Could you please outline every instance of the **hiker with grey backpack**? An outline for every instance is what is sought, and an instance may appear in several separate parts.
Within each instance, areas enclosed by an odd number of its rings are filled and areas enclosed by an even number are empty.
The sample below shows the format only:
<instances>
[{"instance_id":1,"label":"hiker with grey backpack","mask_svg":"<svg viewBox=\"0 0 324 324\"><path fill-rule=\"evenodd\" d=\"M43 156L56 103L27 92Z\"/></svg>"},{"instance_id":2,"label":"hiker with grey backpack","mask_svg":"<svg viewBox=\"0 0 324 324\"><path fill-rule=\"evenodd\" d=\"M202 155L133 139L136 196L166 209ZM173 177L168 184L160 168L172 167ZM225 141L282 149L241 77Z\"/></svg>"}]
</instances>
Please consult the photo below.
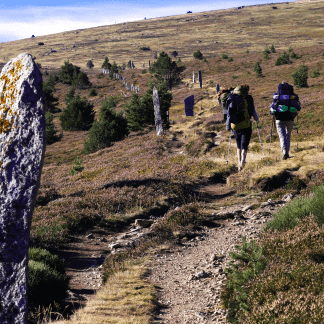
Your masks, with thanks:
<instances>
[{"instance_id":1,"label":"hiker with grey backpack","mask_svg":"<svg viewBox=\"0 0 324 324\"><path fill-rule=\"evenodd\" d=\"M237 145L238 169L240 172L244 166L246 162L246 158L249 145L252 133L251 116L258 123L259 119L254 106L254 101L252 96L248 94L250 86L246 85L236 87L228 97L226 101L227 115L226 130L233 130ZM257 123L257 129L259 127Z\"/></svg>"},{"instance_id":2,"label":"hiker with grey backpack","mask_svg":"<svg viewBox=\"0 0 324 324\"><path fill-rule=\"evenodd\" d=\"M282 159L286 160L289 156L290 147L291 133L293 129L294 123L294 119L297 115L301 108L298 95L294 94L293 86L288 84L287 82L283 82L278 85L278 92L274 93L273 97L273 101L270 107L270 114L274 116L274 118L277 130L279 136L282 153Z\"/></svg>"}]
</instances>

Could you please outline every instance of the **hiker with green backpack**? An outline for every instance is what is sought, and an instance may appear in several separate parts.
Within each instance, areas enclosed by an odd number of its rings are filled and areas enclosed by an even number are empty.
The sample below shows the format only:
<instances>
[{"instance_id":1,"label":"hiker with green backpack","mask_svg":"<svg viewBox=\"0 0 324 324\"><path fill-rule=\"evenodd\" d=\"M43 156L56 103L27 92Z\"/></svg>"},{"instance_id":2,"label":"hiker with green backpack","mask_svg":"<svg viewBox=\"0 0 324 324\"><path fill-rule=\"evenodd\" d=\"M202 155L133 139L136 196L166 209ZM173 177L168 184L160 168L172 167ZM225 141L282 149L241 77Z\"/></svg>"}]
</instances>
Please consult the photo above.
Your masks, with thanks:
<instances>
[{"instance_id":1,"label":"hiker with green backpack","mask_svg":"<svg viewBox=\"0 0 324 324\"><path fill-rule=\"evenodd\" d=\"M250 86L246 85L236 87L228 97L226 101L227 117L226 126L226 130L233 130L237 145L238 169L240 172L244 166L246 162L246 158L249 145L252 133L251 116L256 122L260 121L254 106L254 101L252 96L248 94Z\"/></svg>"},{"instance_id":2,"label":"hiker with green backpack","mask_svg":"<svg viewBox=\"0 0 324 324\"><path fill-rule=\"evenodd\" d=\"M274 93L273 97L273 101L270 107L270 114L274 116L275 121L277 130L279 136L282 153L282 157L285 161L289 156L291 133L293 129L294 119L297 115L301 108L298 95L294 94L293 86L288 84L287 82L283 82L278 85L278 92Z\"/></svg>"}]
</instances>

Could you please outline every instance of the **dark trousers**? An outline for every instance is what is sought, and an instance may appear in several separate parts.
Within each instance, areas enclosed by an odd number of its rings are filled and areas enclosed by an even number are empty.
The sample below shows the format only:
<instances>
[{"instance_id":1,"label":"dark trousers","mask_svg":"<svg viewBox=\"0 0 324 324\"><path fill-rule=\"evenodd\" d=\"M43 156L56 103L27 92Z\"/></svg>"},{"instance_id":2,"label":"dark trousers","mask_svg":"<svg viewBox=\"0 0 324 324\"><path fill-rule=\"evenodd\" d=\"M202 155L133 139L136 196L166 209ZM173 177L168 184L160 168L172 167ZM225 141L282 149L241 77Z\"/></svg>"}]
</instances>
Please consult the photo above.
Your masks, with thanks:
<instances>
[{"instance_id":1,"label":"dark trousers","mask_svg":"<svg viewBox=\"0 0 324 324\"><path fill-rule=\"evenodd\" d=\"M252 133L252 128L250 127L248 128L246 128L238 130L234 130L234 134L236 141L237 145L237 149L242 149L247 150L249 145Z\"/></svg>"}]
</instances>

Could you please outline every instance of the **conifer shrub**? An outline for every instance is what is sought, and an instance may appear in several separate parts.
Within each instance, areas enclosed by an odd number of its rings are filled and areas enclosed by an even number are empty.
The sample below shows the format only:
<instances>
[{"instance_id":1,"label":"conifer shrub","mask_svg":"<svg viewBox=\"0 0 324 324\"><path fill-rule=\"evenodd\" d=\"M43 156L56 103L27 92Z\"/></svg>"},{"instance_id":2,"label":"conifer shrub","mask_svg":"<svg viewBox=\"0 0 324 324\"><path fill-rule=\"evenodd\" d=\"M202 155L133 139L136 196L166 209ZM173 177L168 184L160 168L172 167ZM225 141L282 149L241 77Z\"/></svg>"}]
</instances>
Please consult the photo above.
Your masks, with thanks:
<instances>
[{"instance_id":1,"label":"conifer shrub","mask_svg":"<svg viewBox=\"0 0 324 324\"><path fill-rule=\"evenodd\" d=\"M82 162L78 155L76 160L69 173L69 175L73 175L72 176L78 173L83 171L84 169L84 165L83 167Z\"/></svg>"},{"instance_id":2,"label":"conifer shrub","mask_svg":"<svg viewBox=\"0 0 324 324\"><path fill-rule=\"evenodd\" d=\"M239 323L238 318L238 313L241 309L245 312L249 312L250 308L248 304L248 283L256 277L260 273L266 269L267 261L263 254L263 248L257 245L253 239L249 244L243 236L241 246L237 245L235 247L238 252L230 252L230 256L234 260L229 262L229 267L224 270L228 279L226 288L223 290L221 295L224 305L228 310L227 320L232 323Z\"/></svg>"},{"instance_id":3,"label":"conifer shrub","mask_svg":"<svg viewBox=\"0 0 324 324\"><path fill-rule=\"evenodd\" d=\"M70 99L67 104L59 118L62 129L66 131L89 130L94 120L95 113L92 104L87 102L85 99L81 99L79 95L77 95Z\"/></svg>"},{"instance_id":4,"label":"conifer shrub","mask_svg":"<svg viewBox=\"0 0 324 324\"><path fill-rule=\"evenodd\" d=\"M127 122L123 115L123 112L116 112L114 108L117 103L116 98L111 97L107 100L104 100L100 109L99 116L99 120L94 122L92 126L89 131L88 137L84 144L84 153L87 154L95 152L106 147L111 146L112 142L119 141L123 139L127 136L129 132L127 126Z\"/></svg>"},{"instance_id":5,"label":"conifer shrub","mask_svg":"<svg viewBox=\"0 0 324 324\"><path fill-rule=\"evenodd\" d=\"M222 59L228 59L228 55L224 53L222 55Z\"/></svg>"},{"instance_id":6,"label":"conifer shrub","mask_svg":"<svg viewBox=\"0 0 324 324\"><path fill-rule=\"evenodd\" d=\"M228 60L228 62L233 62L233 58L231 57L229 57Z\"/></svg>"},{"instance_id":7,"label":"conifer shrub","mask_svg":"<svg viewBox=\"0 0 324 324\"><path fill-rule=\"evenodd\" d=\"M59 75L59 81L65 84L73 85L75 87L81 89L85 89L91 87L91 83L88 78L88 77L85 73L80 70L80 67L74 65L68 61L65 61L63 66L61 66L61 69Z\"/></svg>"},{"instance_id":8,"label":"conifer shrub","mask_svg":"<svg viewBox=\"0 0 324 324\"><path fill-rule=\"evenodd\" d=\"M74 98L75 94L75 88L73 87L71 87L65 97L65 102L67 105L69 101Z\"/></svg>"},{"instance_id":9,"label":"conifer shrub","mask_svg":"<svg viewBox=\"0 0 324 324\"><path fill-rule=\"evenodd\" d=\"M276 51L274 46L273 43L270 47L270 49L271 53L275 53Z\"/></svg>"},{"instance_id":10,"label":"conifer shrub","mask_svg":"<svg viewBox=\"0 0 324 324\"><path fill-rule=\"evenodd\" d=\"M57 83L57 75L55 74L56 75L51 75L49 79L47 81L43 81L42 85L43 87L43 98L44 112L48 111L54 113L61 111L57 108L58 100L58 98L54 97L53 91L54 91L55 84Z\"/></svg>"},{"instance_id":11,"label":"conifer shrub","mask_svg":"<svg viewBox=\"0 0 324 324\"><path fill-rule=\"evenodd\" d=\"M294 86L295 84L297 88L308 87L308 68L304 63L294 74L292 74Z\"/></svg>"},{"instance_id":12,"label":"conifer shrub","mask_svg":"<svg viewBox=\"0 0 324 324\"><path fill-rule=\"evenodd\" d=\"M90 90L89 96L96 96L97 94L97 93L95 89L95 88L92 87Z\"/></svg>"},{"instance_id":13,"label":"conifer shrub","mask_svg":"<svg viewBox=\"0 0 324 324\"><path fill-rule=\"evenodd\" d=\"M203 55L199 49L193 54L193 55L195 59L202 60L204 58Z\"/></svg>"},{"instance_id":14,"label":"conifer shrub","mask_svg":"<svg viewBox=\"0 0 324 324\"><path fill-rule=\"evenodd\" d=\"M111 63L110 65L108 57L105 57L104 61L101 67L103 69L110 69L111 67Z\"/></svg>"},{"instance_id":15,"label":"conifer shrub","mask_svg":"<svg viewBox=\"0 0 324 324\"><path fill-rule=\"evenodd\" d=\"M261 77L262 75L262 69L259 63L260 62L256 62L255 66L254 67L254 71L256 74L256 76Z\"/></svg>"},{"instance_id":16,"label":"conifer shrub","mask_svg":"<svg viewBox=\"0 0 324 324\"><path fill-rule=\"evenodd\" d=\"M315 68L312 72L312 78L316 78L320 76L320 72L319 72L318 68Z\"/></svg>"},{"instance_id":17,"label":"conifer shrub","mask_svg":"<svg viewBox=\"0 0 324 324\"><path fill-rule=\"evenodd\" d=\"M275 63L275 66L277 66L291 63L289 55L284 51L282 55L278 57Z\"/></svg>"},{"instance_id":18,"label":"conifer shrub","mask_svg":"<svg viewBox=\"0 0 324 324\"><path fill-rule=\"evenodd\" d=\"M55 302L59 302L66 297L66 293L69 287L69 278L66 274L64 263L56 256L46 250L38 248L30 248L28 254L29 254L28 271L28 300L31 305L35 307L42 306L47 306Z\"/></svg>"},{"instance_id":19,"label":"conifer shrub","mask_svg":"<svg viewBox=\"0 0 324 324\"><path fill-rule=\"evenodd\" d=\"M130 103L125 104L125 116L127 120L128 126L129 131L137 131L142 130L149 125L155 125L154 109L153 100L153 92L154 84L152 80L149 80L148 87L147 91L142 97L135 93L133 93ZM169 124L168 113L170 106L171 108L172 95L169 91L165 81L163 81L157 85L158 95L159 93L161 115L163 124L165 129L169 128Z\"/></svg>"},{"instance_id":20,"label":"conifer shrub","mask_svg":"<svg viewBox=\"0 0 324 324\"><path fill-rule=\"evenodd\" d=\"M53 114L52 116L51 112L48 111L45 113L46 125L46 144L49 145L54 143L58 141L62 138L62 133L61 135L57 135L57 131L53 122Z\"/></svg>"},{"instance_id":21,"label":"conifer shrub","mask_svg":"<svg viewBox=\"0 0 324 324\"><path fill-rule=\"evenodd\" d=\"M88 60L87 65L86 63L86 67L90 68L91 70L94 66L94 65L92 61L93 60Z\"/></svg>"}]
</instances>

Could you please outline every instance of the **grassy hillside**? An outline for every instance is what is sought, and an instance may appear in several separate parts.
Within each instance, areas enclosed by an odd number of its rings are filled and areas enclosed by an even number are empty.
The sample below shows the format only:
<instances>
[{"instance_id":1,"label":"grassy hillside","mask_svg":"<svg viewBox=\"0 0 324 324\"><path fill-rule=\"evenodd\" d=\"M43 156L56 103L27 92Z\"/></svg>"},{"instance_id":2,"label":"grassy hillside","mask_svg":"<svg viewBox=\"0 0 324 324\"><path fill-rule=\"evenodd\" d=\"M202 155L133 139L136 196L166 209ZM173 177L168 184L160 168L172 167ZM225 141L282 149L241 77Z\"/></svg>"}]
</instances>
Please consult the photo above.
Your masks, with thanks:
<instances>
[{"instance_id":1,"label":"grassy hillside","mask_svg":"<svg viewBox=\"0 0 324 324\"><path fill-rule=\"evenodd\" d=\"M32 223L31 242L35 245L56 248L69 241L70 233L81 232L95 224L100 224L118 232L135 217L152 215L163 216L169 209L194 203L201 203L210 210L216 210L219 206L244 200L259 203L264 199L279 196L287 192L299 192L304 187L309 188L322 182L324 157L323 125L324 83L323 77L324 47L324 7L322 1L298 1L287 3L266 5L173 16L81 30L3 43L0 49L0 59L5 62L23 52L30 52L41 65L43 73L57 71L66 60L81 67L88 75L99 95L89 98L89 89L76 92L92 101L97 112L105 96L113 95L119 98L117 107L118 111L130 100L131 92L126 90L120 81L113 81L98 72L106 56L121 65L133 59L136 69L126 69L123 74L127 81L140 86L140 94L144 94L150 74L143 72L143 61L148 71L148 61L154 62L154 53L177 51L186 68L181 84L172 89L173 99L170 114L171 127L164 137L157 138L153 128L131 134L124 140L93 154L83 155L83 144L88 132L63 132L63 140L47 146L40 189ZM239 174L236 170L236 146L232 146L228 165L226 161L229 135L224 129L222 111L217 101L215 89L217 82L223 87L249 84L262 125L261 134L265 153L263 157L257 132L254 130L245 169ZM304 63L309 69L308 88L295 89L301 100L302 110L299 115L298 148L296 131L293 132L291 159L282 162L278 139L275 130L269 154L269 137L271 129L271 118L269 112L272 96L281 81L293 82L292 75ZM221 200L210 203L198 194L198 186L227 182L234 193L230 201ZM191 94L195 94L195 116L187 119L184 115L183 100ZM55 87L54 94L59 100L58 107L62 110L65 106L64 98L70 87L59 83ZM290 56L293 50L300 58L292 58L290 64L275 66L276 60L285 50ZM79 155L85 170L71 177L69 172ZM192 73L202 70L203 88L192 82ZM266 58L262 52L272 44L277 51ZM258 77L253 70L257 61L261 64L263 77ZM195 60L192 55L198 48L207 60ZM58 118L61 113L56 113L53 118L57 129L61 131ZM86 69L86 62L93 58L94 69ZM321 73L317 78L311 78L312 72L316 69ZM140 271L136 268L133 277L140 278ZM139 47L149 47L150 51L143 51ZM45 55L51 49L57 52ZM222 54L227 54L228 58L224 59Z\"/></svg>"}]
</instances>

